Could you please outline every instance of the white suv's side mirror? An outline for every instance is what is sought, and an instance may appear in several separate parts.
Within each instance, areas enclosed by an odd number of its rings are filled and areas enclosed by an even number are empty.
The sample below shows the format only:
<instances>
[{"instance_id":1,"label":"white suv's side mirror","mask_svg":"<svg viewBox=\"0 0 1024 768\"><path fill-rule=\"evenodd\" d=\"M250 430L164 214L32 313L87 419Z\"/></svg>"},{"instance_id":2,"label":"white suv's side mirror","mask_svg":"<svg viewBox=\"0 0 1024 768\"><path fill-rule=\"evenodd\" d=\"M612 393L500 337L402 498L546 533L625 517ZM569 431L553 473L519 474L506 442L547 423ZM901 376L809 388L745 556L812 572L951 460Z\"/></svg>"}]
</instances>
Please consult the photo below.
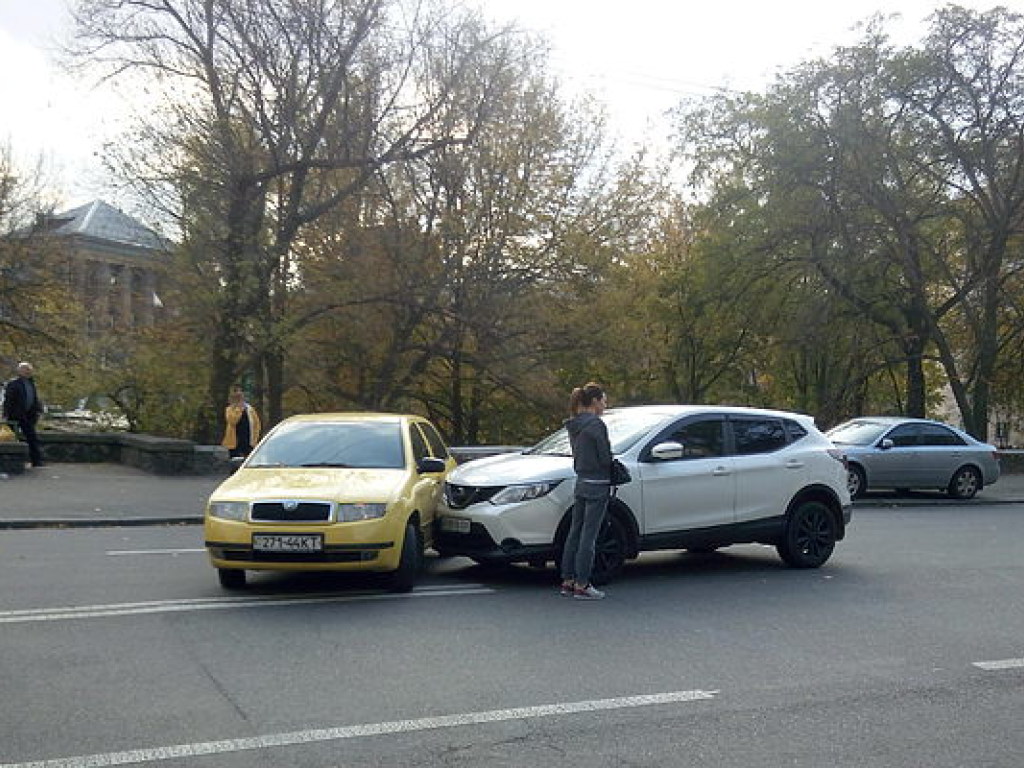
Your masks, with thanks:
<instances>
[{"instance_id":1,"label":"white suv's side mirror","mask_svg":"<svg viewBox=\"0 0 1024 768\"><path fill-rule=\"evenodd\" d=\"M672 441L656 444L651 450L651 456L657 460L671 460L683 458L684 453L684 447L681 443Z\"/></svg>"}]
</instances>

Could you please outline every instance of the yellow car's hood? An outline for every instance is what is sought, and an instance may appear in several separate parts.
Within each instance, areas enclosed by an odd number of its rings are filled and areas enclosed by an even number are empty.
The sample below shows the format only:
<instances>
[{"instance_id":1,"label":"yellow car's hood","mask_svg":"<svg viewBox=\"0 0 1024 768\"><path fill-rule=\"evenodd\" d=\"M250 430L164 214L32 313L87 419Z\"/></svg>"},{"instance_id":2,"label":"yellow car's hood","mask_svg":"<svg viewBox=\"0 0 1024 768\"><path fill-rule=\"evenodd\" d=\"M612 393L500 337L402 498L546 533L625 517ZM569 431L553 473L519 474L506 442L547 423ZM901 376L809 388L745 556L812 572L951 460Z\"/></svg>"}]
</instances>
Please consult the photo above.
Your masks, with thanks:
<instances>
[{"instance_id":1,"label":"yellow car's hood","mask_svg":"<svg viewBox=\"0 0 1024 768\"><path fill-rule=\"evenodd\" d=\"M344 502L387 502L402 490L408 479L407 470L397 469L294 468L268 468L250 469L242 468L221 484L212 494L211 501L247 501L293 499L297 500L310 499Z\"/></svg>"}]
</instances>

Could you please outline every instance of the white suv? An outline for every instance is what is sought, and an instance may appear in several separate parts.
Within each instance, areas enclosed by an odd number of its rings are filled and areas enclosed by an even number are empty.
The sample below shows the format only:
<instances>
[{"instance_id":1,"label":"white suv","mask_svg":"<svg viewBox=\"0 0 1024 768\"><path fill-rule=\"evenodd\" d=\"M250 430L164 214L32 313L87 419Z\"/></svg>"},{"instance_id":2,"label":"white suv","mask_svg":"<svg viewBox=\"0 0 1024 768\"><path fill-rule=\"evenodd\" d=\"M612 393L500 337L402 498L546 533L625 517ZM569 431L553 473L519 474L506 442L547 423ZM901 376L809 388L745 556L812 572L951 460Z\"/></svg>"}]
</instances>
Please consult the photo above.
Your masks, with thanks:
<instances>
[{"instance_id":1,"label":"white suv","mask_svg":"<svg viewBox=\"0 0 1024 768\"><path fill-rule=\"evenodd\" d=\"M604 414L614 455L628 467L634 480L618 489L598 541L594 582L605 583L630 559L647 550L684 549L707 552L731 544L756 542L775 546L785 563L800 568L814 568L826 563L852 516L844 455L815 427L812 417L788 412L736 407L669 405L610 409ZM568 436L564 427L527 451L475 460L458 467L449 477L436 522L435 548L442 555L465 555L479 562L528 562L539 566L560 558L573 501L574 474Z\"/></svg>"}]
</instances>

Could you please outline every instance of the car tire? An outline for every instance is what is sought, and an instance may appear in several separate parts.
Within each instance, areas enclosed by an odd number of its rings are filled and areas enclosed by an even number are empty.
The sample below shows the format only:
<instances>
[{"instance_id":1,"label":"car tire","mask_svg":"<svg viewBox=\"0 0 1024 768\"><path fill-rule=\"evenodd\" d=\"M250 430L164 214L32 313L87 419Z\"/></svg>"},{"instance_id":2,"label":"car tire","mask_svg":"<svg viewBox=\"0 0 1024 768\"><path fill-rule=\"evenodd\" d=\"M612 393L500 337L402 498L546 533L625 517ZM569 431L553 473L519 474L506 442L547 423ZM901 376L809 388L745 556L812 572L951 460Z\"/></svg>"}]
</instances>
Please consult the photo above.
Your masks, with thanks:
<instances>
[{"instance_id":1,"label":"car tire","mask_svg":"<svg viewBox=\"0 0 1024 768\"><path fill-rule=\"evenodd\" d=\"M627 542L627 535L625 525L615 514L608 514L599 532L595 547L594 565L591 576L591 583L598 585L607 584L619 574L626 560Z\"/></svg>"},{"instance_id":2,"label":"car tire","mask_svg":"<svg viewBox=\"0 0 1024 768\"><path fill-rule=\"evenodd\" d=\"M218 579L221 586L226 589L235 590L244 588L246 584L246 572L242 569L233 569L217 568Z\"/></svg>"},{"instance_id":3,"label":"car tire","mask_svg":"<svg viewBox=\"0 0 1024 768\"><path fill-rule=\"evenodd\" d=\"M849 464L847 483L851 499L861 498L867 490L866 474L861 466L854 464Z\"/></svg>"},{"instance_id":4,"label":"car tire","mask_svg":"<svg viewBox=\"0 0 1024 768\"><path fill-rule=\"evenodd\" d=\"M836 519L829 507L819 501L803 501L793 509L786 522L781 541L777 545L778 554L787 565L797 568L817 568L824 564L832 554L837 538Z\"/></svg>"},{"instance_id":5,"label":"car tire","mask_svg":"<svg viewBox=\"0 0 1024 768\"><path fill-rule=\"evenodd\" d=\"M398 568L389 574L389 589L394 592L407 592L412 591L422 566L423 552L418 529L413 523L406 524Z\"/></svg>"},{"instance_id":6,"label":"car tire","mask_svg":"<svg viewBox=\"0 0 1024 768\"><path fill-rule=\"evenodd\" d=\"M982 479L977 469L972 466L964 466L957 470L951 479L947 489L948 494L952 497L958 499L972 499L982 487Z\"/></svg>"}]
</instances>

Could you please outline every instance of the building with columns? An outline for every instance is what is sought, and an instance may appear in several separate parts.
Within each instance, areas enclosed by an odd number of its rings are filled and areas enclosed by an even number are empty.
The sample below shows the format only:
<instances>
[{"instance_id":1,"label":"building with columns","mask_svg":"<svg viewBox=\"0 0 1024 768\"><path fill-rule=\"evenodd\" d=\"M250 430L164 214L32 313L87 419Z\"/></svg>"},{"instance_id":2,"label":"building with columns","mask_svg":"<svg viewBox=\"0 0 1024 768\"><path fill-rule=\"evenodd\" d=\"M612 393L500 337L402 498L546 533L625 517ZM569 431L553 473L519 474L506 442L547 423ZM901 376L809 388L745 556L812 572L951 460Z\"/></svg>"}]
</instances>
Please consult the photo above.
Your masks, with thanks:
<instances>
[{"instance_id":1,"label":"building with columns","mask_svg":"<svg viewBox=\"0 0 1024 768\"><path fill-rule=\"evenodd\" d=\"M33 228L34 234L58 240L66 260L69 283L73 293L82 301L87 313L87 332L95 335L152 326L163 305L159 295L171 255L172 244L149 228L105 202L98 200L77 208L43 218Z\"/></svg>"}]
</instances>

